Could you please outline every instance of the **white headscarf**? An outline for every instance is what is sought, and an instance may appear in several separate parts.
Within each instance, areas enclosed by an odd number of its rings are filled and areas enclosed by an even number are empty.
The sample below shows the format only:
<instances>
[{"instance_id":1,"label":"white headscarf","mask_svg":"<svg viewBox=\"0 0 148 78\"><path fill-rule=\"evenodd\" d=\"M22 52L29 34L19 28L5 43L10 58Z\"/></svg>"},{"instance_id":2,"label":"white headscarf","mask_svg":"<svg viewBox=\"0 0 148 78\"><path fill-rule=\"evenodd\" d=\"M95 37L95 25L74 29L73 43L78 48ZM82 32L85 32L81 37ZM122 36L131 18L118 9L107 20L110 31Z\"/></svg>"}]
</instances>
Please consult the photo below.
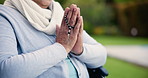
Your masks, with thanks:
<instances>
[{"instance_id":1,"label":"white headscarf","mask_svg":"<svg viewBox=\"0 0 148 78\"><path fill-rule=\"evenodd\" d=\"M38 30L46 33L50 35L51 35L55 34L56 26L57 25L59 25L60 27L62 19L64 14L64 12L61 6L58 2L52 1L51 6L52 12L51 10L42 8L33 1L31 0L6 0L4 3L4 5L14 8L15 8L19 11L20 11L22 15L24 15L31 24L32 26Z\"/></svg>"}]
</instances>

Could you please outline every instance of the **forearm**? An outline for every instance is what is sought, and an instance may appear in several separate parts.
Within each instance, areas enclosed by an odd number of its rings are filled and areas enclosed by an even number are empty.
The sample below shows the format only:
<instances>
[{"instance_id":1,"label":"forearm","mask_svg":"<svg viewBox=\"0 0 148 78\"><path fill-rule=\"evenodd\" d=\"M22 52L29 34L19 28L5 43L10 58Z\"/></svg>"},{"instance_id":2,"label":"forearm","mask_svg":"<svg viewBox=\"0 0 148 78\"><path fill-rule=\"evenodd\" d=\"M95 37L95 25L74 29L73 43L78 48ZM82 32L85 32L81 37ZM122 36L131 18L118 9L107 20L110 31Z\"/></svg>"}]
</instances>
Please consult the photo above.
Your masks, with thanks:
<instances>
[{"instance_id":1,"label":"forearm","mask_svg":"<svg viewBox=\"0 0 148 78\"><path fill-rule=\"evenodd\" d=\"M51 67L55 65L59 62L63 60L67 57L67 55L66 51L64 47L58 43L56 43L52 45L39 50L25 54L20 55L16 55L12 56L8 54L7 55L2 53L2 52L0 53L2 57L0 58L0 68L1 68L0 71L0 76L3 78L34 78L38 76L47 70ZM1 59L2 58L4 58L6 59ZM5 56L7 57L4 57Z\"/></svg>"},{"instance_id":2,"label":"forearm","mask_svg":"<svg viewBox=\"0 0 148 78\"><path fill-rule=\"evenodd\" d=\"M87 44L84 43L83 46L83 53L80 55L79 56L75 55L72 54L72 55L80 60L80 61L84 62L87 66L87 67L91 68L95 68L101 66L105 64L107 55L106 49L100 44L95 45Z\"/></svg>"},{"instance_id":3,"label":"forearm","mask_svg":"<svg viewBox=\"0 0 148 78\"><path fill-rule=\"evenodd\" d=\"M89 68L93 68L98 67L104 65L106 61L107 53L106 48L95 40L84 31L83 32L83 53L81 55L77 56L72 54L73 56L77 58L81 61L85 63L86 63L86 64Z\"/></svg>"}]
</instances>

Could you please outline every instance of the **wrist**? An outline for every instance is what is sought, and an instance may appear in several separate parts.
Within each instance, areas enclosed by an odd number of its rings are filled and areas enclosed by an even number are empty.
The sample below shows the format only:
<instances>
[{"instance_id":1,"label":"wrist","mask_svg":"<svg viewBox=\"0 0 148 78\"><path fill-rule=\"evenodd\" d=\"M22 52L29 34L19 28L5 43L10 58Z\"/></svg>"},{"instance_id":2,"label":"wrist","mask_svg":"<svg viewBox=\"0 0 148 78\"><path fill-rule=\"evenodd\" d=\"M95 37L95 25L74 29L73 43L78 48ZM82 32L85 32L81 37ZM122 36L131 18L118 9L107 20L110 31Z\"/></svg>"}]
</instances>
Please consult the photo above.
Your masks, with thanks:
<instances>
[{"instance_id":1,"label":"wrist","mask_svg":"<svg viewBox=\"0 0 148 78\"><path fill-rule=\"evenodd\" d=\"M56 42L62 45L65 49L68 54L71 50L72 49L68 49L70 48L65 45L58 42Z\"/></svg>"},{"instance_id":2,"label":"wrist","mask_svg":"<svg viewBox=\"0 0 148 78\"><path fill-rule=\"evenodd\" d=\"M82 54L83 52L83 46L82 49L79 51L71 51L71 53L78 56Z\"/></svg>"}]
</instances>

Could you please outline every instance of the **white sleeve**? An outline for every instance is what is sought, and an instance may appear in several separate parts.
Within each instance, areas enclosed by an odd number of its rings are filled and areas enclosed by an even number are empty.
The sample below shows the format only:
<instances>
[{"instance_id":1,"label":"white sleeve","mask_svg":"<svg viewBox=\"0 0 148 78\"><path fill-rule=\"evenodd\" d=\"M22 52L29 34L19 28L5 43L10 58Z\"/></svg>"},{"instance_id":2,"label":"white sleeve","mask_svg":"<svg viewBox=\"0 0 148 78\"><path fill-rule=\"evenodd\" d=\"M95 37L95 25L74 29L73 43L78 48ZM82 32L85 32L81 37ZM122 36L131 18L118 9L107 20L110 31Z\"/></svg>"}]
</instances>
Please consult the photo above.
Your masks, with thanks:
<instances>
[{"instance_id":1,"label":"white sleeve","mask_svg":"<svg viewBox=\"0 0 148 78\"><path fill-rule=\"evenodd\" d=\"M83 53L82 54L78 56L71 53L72 56L79 59L80 61L84 62L87 66L89 68L94 68L99 67L105 64L107 56L107 52L105 47L99 43L91 37L84 31L83 34L83 41L84 39L83 44Z\"/></svg>"},{"instance_id":2,"label":"white sleeve","mask_svg":"<svg viewBox=\"0 0 148 78\"><path fill-rule=\"evenodd\" d=\"M53 45L50 45L38 50L28 53L19 55L17 49L17 43L15 35L10 23L6 19L1 16L0 17L0 78L34 78L38 76L47 70L51 67L55 65L66 58L67 58L67 53L65 49L62 45L58 43L54 43Z\"/></svg>"}]
</instances>

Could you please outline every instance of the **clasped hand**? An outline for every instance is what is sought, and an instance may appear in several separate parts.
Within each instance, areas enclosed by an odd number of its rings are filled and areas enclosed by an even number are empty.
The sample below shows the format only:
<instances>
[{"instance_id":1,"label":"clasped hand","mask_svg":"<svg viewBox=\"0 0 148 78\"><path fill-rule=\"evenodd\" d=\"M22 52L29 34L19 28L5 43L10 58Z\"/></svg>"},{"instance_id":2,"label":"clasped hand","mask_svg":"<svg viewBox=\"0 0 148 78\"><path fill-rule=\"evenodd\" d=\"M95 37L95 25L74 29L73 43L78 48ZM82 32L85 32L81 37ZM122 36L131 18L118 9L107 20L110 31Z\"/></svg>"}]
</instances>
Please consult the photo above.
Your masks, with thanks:
<instances>
[{"instance_id":1,"label":"clasped hand","mask_svg":"<svg viewBox=\"0 0 148 78\"><path fill-rule=\"evenodd\" d=\"M71 52L77 55L80 55L83 51L83 42L82 38L83 28L83 19L81 15L80 17L80 7L79 9L76 5L72 4L71 6L66 8L65 11L63 19L60 28L57 24L56 29L56 42L61 43L59 44L63 45L67 52L67 53Z\"/></svg>"}]
</instances>

